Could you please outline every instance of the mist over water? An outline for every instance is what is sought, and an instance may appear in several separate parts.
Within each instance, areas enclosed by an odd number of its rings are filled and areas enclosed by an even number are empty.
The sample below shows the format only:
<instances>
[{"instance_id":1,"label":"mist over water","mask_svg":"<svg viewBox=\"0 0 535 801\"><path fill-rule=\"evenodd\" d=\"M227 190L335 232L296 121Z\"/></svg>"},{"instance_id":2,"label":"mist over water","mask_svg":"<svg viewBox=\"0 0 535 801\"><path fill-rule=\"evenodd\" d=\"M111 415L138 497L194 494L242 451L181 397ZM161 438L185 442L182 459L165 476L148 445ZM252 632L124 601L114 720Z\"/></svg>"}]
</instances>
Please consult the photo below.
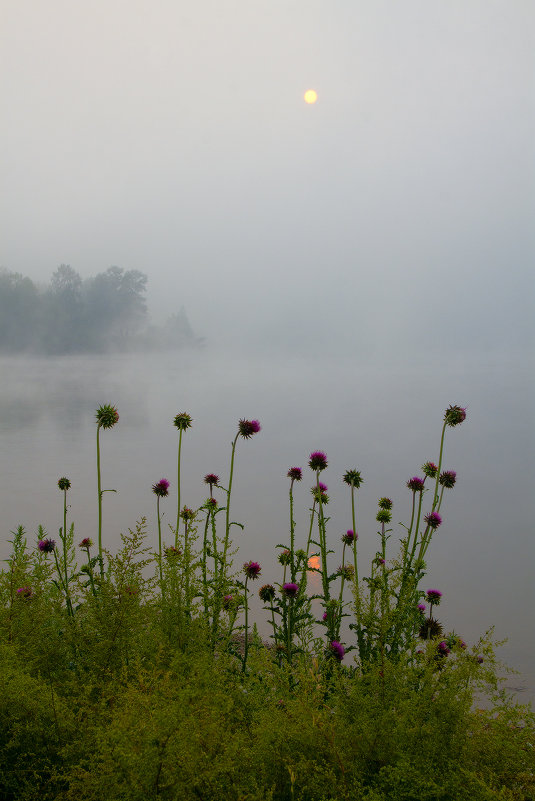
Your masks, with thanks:
<instances>
[{"instance_id":1,"label":"mist over water","mask_svg":"<svg viewBox=\"0 0 535 801\"><path fill-rule=\"evenodd\" d=\"M494 624L497 637L510 639L501 656L524 673L511 684L525 689L519 698L531 696L535 686L533 641L525 635L531 627L534 501L532 492L533 460L533 372L525 358L511 356L471 359L453 354L442 358L439 370L430 360L402 363L347 354L325 357L267 354L210 347L161 355L121 355L0 359L0 396L2 559L8 555L9 531L23 523L31 544L39 522L54 536L62 522L62 501L56 482L63 474L71 479L69 519L75 521L75 541L97 534L94 410L105 402L118 406L120 423L101 435L103 487L118 490L104 495L104 541L112 552L120 544L120 534L146 515L150 547L157 546L156 511L151 485L164 476L171 481L170 497L162 502L165 529L176 520L176 463L178 435L171 421L178 412L188 411L194 424L183 436L181 502L196 509L209 495L202 479L207 472L216 472L226 486L232 441L240 418L259 418L263 430L249 441L238 441L231 518L245 524L244 532L234 526L235 564L251 559L262 562L262 581L274 583L283 578L274 547L288 539L288 467L303 466L305 479L295 487L296 547L306 544L313 475L306 464L311 450L326 450L330 467L321 475L329 489L329 541L336 552L331 561L334 570L341 561L340 535L350 526L350 496L341 476L348 469L360 469L364 478L357 505L360 558L364 575L377 547L376 500L385 494L395 501L390 556L397 554L397 543L410 516L410 494L405 482L428 460L437 461L443 413L450 403L467 406L467 419L459 428L447 429L443 468L457 470L457 485L446 493L442 508L444 523L435 535L428 556L428 574L421 587L439 587L444 595L438 617L470 643Z\"/></svg>"}]
</instances>

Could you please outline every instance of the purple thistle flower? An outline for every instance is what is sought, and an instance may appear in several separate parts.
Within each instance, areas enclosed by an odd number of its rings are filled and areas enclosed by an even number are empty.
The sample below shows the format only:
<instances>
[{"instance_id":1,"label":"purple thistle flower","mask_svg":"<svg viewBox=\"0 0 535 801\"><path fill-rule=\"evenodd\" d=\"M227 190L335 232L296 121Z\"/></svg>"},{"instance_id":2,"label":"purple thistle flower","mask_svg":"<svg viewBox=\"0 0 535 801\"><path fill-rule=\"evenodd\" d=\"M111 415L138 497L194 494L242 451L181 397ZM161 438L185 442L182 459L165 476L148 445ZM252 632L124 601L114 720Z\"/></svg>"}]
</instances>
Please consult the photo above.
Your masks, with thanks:
<instances>
[{"instance_id":1,"label":"purple thistle flower","mask_svg":"<svg viewBox=\"0 0 535 801\"><path fill-rule=\"evenodd\" d=\"M345 655L345 650L343 646L340 642L336 641L332 641L329 645L329 650L331 655L333 656L340 662L342 661Z\"/></svg>"},{"instance_id":2,"label":"purple thistle flower","mask_svg":"<svg viewBox=\"0 0 535 801\"><path fill-rule=\"evenodd\" d=\"M233 596L229 594L230 595L225 595L223 598L222 605L223 609L227 611L233 606L234 602L234 598Z\"/></svg>"},{"instance_id":3,"label":"purple thistle flower","mask_svg":"<svg viewBox=\"0 0 535 801\"><path fill-rule=\"evenodd\" d=\"M328 615L327 611L325 611L324 613L323 611L322 619L323 621L327 621Z\"/></svg>"},{"instance_id":4,"label":"purple thistle flower","mask_svg":"<svg viewBox=\"0 0 535 801\"><path fill-rule=\"evenodd\" d=\"M261 587L258 593L262 601L266 603L272 601L275 595L275 590L274 586L270 584L266 584Z\"/></svg>"},{"instance_id":5,"label":"purple thistle flower","mask_svg":"<svg viewBox=\"0 0 535 801\"><path fill-rule=\"evenodd\" d=\"M419 477L415 476L407 481L407 487L414 492L422 492L424 487L424 480Z\"/></svg>"},{"instance_id":6,"label":"purple thistle flower","mask_svg":"<svg viewBox=\"0 0 535 801\"><path fill-rule=\"evenodd\" d=\"M439 605L442 597L442 592L436 589L427 589L426 594L428 603L435 605Z\"/></svg>"},{"instance_id":7,"label":"purple thistle flower","mask_svg":"<svg viewBox=\"0 0 535 801\"><path fill-rule=\"evenodd\" d=\"M218 486L219 482L219 476L214 473L209 473L204 476L204 483L208 484L210 488L210 494L212 494L212 490L213 486Z\"/></svg>"},{"instance_id":8,"label":"purple thistle flower","mask_svg":"<svg viewBox=\"0 0 535 801\"><path fill-rule=\"evenodd\" d=\"M298 596L299 591L299 587L297 584L290 582L283 585L281 590L283 595L287 597L292 599Z\"/></svg>"},{"instance_id":9,"label":"purple thistle flower","mask_svg":"<svg viewBox=\"0 0 535 801\"><path fill-rule=\"evenodd\" d=\"M351 530L347 530L346 534L342 535L341 540L344 544L351 545L355 541L358 539L358 534L356 534Z\"/></svg>"},{"instance_id":10,"label":"purple thistle flower","mask_svg":"<svg viewBox=\"0 0 535 801\"><path fill-rule=\"evenodd\" d=\"M446 488L453 488L456 482L456 471L443 471L440 475L439 479L439 483Z\"/></svg>"},{"instance_id":11,"label":"purple thistle flower","mask_svg":"<svg viewBox=\"0 0 535 801\"><path fill-rule=\"evenodd\" d=\"M462 423L466 418L466 408L455 405L450 405L446 411L445 410L444 420L447 425L453 427L457 425Z\"/></svg>"},{"instance_id":12,"label":"purple thistle flower","mask_svg":"<svg viewBox=\"0 0 535 801\"><path fill-rule=\"evenodd\" d=\"M243 438L247 439L261 430L260 424L258 420L251 420L241 419L238 425L239 429L239 433Z\"/></svg>"},{"instance_id":13,"label":"purple thistle flower","mask_svg":"<svg viewBox=\"0 0 535 801\"><path fill-rule=\"evenodd\" d=\"M442 517L436 512L432 512L427 515L424 518L425 521L430 528L435 530L441 525L442 521Z\"/></svg>"},{"instance_id":14,"label":"purple thistle flower","mask_svg":"<svg viewBox=\"0 0 535 801\"><path fill-rule=\"evenodd\" d=\"M252 561L243 564L243 571L247 578L254 579L258 578L261 572L261 567L259 563Z\"/></svg>"},{"instance_id":15,"label":"purple thistle flower","mask_svg":"<svg viewBox=\"0 0 535 801\"><path fill-rule=\"evenodd\" d=\"M423 464L421 468L423 472L427 477L431 478L435 478L438 471L438 466L430 461Z\"/></svg>"},{"instance_id":16,"label":"purple thistle flower","mask_svg":"<svg viewBox=\"0 0 535 801\"><path fill-rule=\"evenodd\" d=\"M327 457L325 453L321 451L315 451L310 454L309 461L309 465L311 469L317 471L321 471L327 468Z\"/></svg>"},{"instance_id":17,"label":"purple thistle flower","mask_svg":"<svg viewBox=\"0 0 535 801\"><path fill-rule=\"evenodd\" d=\"M79 547L84 549L88 549L93 545L93 541L88 537L84 538L83 538L79 544Z\"/></svg>"},{"instance_id":18,"label":"purple thistle flower","mask_svg":"<svg viewBox=\"0 0 535 801\"><path fill-rule=\"evenodd\" d=\"M69 479L65 477L63 477L58 480L58 488L62 491L69 490L71 486L71 483Z\"/></svg>"},{"instance_id":19,"label":"purple thistle flower","mask_svg":"<svg viewBox=\"0 0 535 801\"><path fill-rule=\"evenodd\" d=\"M218 503L216 499L212 497L211 497L206 500L206 501L204 505L207 510L211 511L215 511L218 507Z\"/></svg>"},{"instance_id":20,"label":"purple thistle flower","mask_svg":"<svg viewBox=\"0 0 535 801\"><path fill-rule=\"evenodd\" d=\"M444 657L448 655L451 652L446 641L441 641L440 643L439 641L437 648L439 655L439 656Z\"/></svg>"},{"instance_id":21,"label":"purple thistle flower","mask_svg":"<svg viewBox=\"0 0 535 801\"><path fill-rule=\"evenodd\" d=\"M425 604L421 603L419 605L418 603L417 609L422 613L424 613L426 609L426 608Z\"/></svg>"},{"instance_id":22,"label":"purple thistle flower","mask_svg":"<svg viewBox=\"0 0 535 801\"><path fill-rule=\"evenodd\" d=\"M159 497L164 497L168 496L168 493L170 484L168 480L162 477L159 482L153 485L152 488L153 492Z\"/></svg>"},{"instance_id":23,"label":"purple thistle flower","mask_svg":"<svg viewBox=\"0 0 535 801\"><path fill-rule=\"evenodd\" d=\"M302 469L299 467L291 467L288 471L287 475L292 481L300 481L302 477Z\"/></svg>"},{"instance_id":24,"label":"purple thistle flower","mask_svg":"<svg viewBox=\"0 0 535 801\"><path fill-rule=\"evenodd\" d=\"M50 553L54 551L56 546L55 540L47 538L39 541L38 546L39 550L43 553Z\"/></svg>"},{"instance_id":25,"label":"purple thistle flower","mask_svg":"<svg viewBox=\"0 0 535 801\"><path fill-rule=\"evenodd\" d=\"M32 598L33 596L33 592L30 586L25 586L17 589L16 592L17 597L22 598Z\"/></svg>"}]
</instances>

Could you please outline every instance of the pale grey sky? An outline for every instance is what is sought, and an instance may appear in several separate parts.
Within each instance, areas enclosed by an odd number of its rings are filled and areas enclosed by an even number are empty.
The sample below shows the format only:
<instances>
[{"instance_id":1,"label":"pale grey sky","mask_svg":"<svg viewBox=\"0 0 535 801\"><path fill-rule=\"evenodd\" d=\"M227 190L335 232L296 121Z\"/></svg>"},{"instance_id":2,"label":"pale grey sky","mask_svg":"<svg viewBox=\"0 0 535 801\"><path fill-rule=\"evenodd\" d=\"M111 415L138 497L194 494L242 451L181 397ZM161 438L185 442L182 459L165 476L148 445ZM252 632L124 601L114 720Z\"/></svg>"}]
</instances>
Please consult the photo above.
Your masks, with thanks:
<instances>
[{"instance_id":1,"label":"pale grey sky","mask_svg":"<svg viewBox=\"0 0 535 801\"><path fill-rule=\"evenodd\" d=\"M152 311L166 314L185 304L197 334L261 343L267 336L302 347L308 342L335 349L352 337L368 346L405 345L426 331L426 346L520 347L532 336L535 156L534 98L535 6L519 0L455 0L451 2L360 0L199 0L187 3L176 0L3 0L1 32L2 146L1 266L44 280L64 261L86 277L113 265L147 272ZM318 90L319 102L308 107L301 97L309 86Z\"/></svg>"}]
</instances>

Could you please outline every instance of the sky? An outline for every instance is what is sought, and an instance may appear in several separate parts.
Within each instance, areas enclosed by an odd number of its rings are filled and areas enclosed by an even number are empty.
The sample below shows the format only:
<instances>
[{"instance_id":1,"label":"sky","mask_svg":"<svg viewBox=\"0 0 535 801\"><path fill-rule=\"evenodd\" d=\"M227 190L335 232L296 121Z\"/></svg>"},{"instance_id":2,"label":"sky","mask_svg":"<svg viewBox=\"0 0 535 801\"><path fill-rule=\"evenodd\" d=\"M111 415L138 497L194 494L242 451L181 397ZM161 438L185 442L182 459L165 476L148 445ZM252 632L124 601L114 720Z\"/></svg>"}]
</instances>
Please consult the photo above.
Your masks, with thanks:
<instances>
[{"instance_id":1,"label":"sky","mask_svg":"<svg viewBox=\"0 0 535 801\"><path fill-rule=\"evenodd\" d=\"M434 352L463 347L477 351L531 349L533 342L533 273L535 201L535 6L520 0L388 1L332 0L196 0L93 0L89 3L66 0L3 0L0 49L2 111L0 266L46 283L59 263L68 263L85 278L113 265L145 272L149 278L149 306L155 322L184 306L197 335L232 346L335 353L359 345L380 353L415 346ZM318 91L318 102L307 106L302 96L309 87Z\"/></svg>"}]
</instances>

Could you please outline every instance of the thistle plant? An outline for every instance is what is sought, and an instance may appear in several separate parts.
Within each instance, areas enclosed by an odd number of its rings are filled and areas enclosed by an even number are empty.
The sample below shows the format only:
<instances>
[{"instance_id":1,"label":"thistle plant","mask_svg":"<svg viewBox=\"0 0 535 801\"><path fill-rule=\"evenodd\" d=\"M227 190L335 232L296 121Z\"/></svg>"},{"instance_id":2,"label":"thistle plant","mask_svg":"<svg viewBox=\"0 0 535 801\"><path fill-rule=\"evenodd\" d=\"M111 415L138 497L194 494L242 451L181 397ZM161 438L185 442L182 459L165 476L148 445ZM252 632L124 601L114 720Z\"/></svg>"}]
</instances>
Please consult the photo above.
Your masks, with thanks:
<instances>
[{"instance_id":1,"label":"thistle plant","mask_svg":"<svg viewBox=\"0 0 535 801\"><path fill-rule=\"evenodd\" d=\"M69 545L71 548L74 536L74 524L69 535L67 531L67 492L71 487L71 482L67 477L62 477L57 481L59 490L63 492L63 527L60 529L59 534L62 544L62 571L58 562L57 566L58 570L64 589L67 609L70 616L74 616L69 587L68 555ZM54 551L56 559L57 562L57 555Z\"/></svg>"},{"instance_id":2,"label":"thistle plant","mask_svg":"<svg viewBox=\"0 0 535 801\"><path fill-rule=\"evenodd\" d=\"M192 426L192 418L188 413L184 412L176 415L173 422L174 426L178 429L179 435L177 473L177 512L175 538L175 547L178 547L178 540L181 509L181 458L182 436L183 432Z\"/></svg>"},{"instance_id":3,"label":"thistle plant","mask_svg":"<svg viewBox=\"0 0 535 801\"><path fill-rule=\"evenodd\" d=\"M97 461L97 483L98 505L98 554L100 566L101 579L104 575L103 549L102 542L102 496L105 491L110 491L114 492L117 490L101 490L101 483L100 452L100 429L111 429L119 421L119 415L117 409L113 406L107 404L99 407L96 412L97 432L96 439Z\"/></svg>"},{"instance_id":4,"label":"thistle plant","mask_svg":"<svg viewBox=\"0 0 535 801\"><path fill-rule=\"evenodd\" d=\"M152 487L152 491L156 495L157 501L158 542L158 558L160 581L160 587L163 597L164 591L162 560L162 538L161 527L160 504L160 498L169 496L169 481L163 477L159 482L155 483Z\"/></svg>"},{"instance_id":5,"label":"thistle plant","mask_svg":"<svg viewBox=\"0 0 535 801\"><path fill-rule=\"evenodd\" d=\"M261 567L258 562L250 561L243 564L243 572L245 575L245 582L241 586L243 587L244 595L244 611L245 615L244 634L244 650L242 660L242 669L245 673L248 655L249 639L248 614L248 581L257 579L261 572Z\"/></svg>"}]
</instances>

